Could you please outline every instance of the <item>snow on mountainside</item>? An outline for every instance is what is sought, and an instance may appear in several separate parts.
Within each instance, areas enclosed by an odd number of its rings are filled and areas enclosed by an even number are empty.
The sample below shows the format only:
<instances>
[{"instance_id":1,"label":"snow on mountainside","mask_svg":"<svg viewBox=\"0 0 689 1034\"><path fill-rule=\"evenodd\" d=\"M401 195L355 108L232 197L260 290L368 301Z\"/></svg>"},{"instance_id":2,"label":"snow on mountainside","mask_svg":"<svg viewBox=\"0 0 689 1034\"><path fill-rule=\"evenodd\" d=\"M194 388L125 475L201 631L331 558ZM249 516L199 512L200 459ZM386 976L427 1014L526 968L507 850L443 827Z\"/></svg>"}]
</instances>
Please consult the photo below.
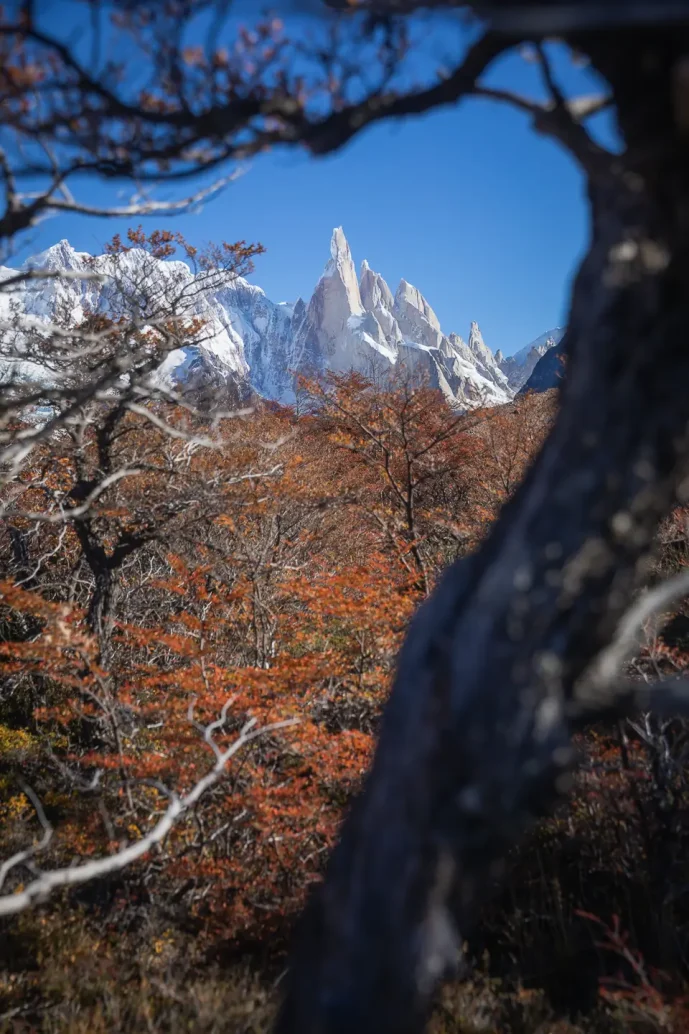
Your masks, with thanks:
<instances>
[{"instance_id":1,"label":"snow on mountainside","mask_svg":"<svg viewBox=\"0 0 689 1034\"><path fill-rule=\"evenodd\" d=\"M183 261L158 261L137 248L116 257L106 254L93 259L88 254L76 252L65 239L24 263L24 270L70 273L69 277L27 280L0 294L1 318L9 324L20 320L16 330L5 327L2 337L0 377L59 381L61 370L55 369L37 371L35 362L21 360L22 340L29 328L50 324L71 328L82 322L88 313L137 319L145 326L172 315L187 322L198 317L204 322L200 344L168 352L156 375L161 382L191 390L211 386L239 399L248 395L249 372L242 339L221 300L225 279L221 274L202 272L195 275ZM2 267L0 280L16 275L17 271Z\"/></svg>"},{"instance_id":2,"label":"snow on mountainside","mask_svg":"<svg viewBox=\"0 0 689 1034\"><path fill-rule=\"evenodd\" d=\"M540 357L528 379L520 389L520 393L531 392L544 392L561 385L565 369L564 364L564 340L562 337L556 346L548 350Z\"/></svg>"},{"instance_id":3,"label":"snow on mountainside","mask_svg":"<svg viewBox=\"0 0 689 1034\"><path fill-rule=\"evenodd\" d=\"M496 354L495 358L506 377L511 388L517 392L524 386L531 376L540 359L549 351L560 343L565 332L564 328L555 328L539 337L510 357L505 358L499 350Z\"/></svg>"},{"instance_id":4,"label":"snow on mountainside","mask_svg":"<svg viewBox=\"0 0 689 1034\"><path fill-rule=\"evenodd\" d=\"M529 377L538 359L563 336L560 329L548 332L511 358L491 353L474 321L466 343L458 334L445 335L432 308L417 288L402 279L394 295L383 278L364 261L359 278L342 227L332 234L329 262L308 303L299 298L294 305L272 302L260 288L239 277L229 283L226 277L192 272L184 262L156 260L135 249L116 259L106 254L95 258L75 251L65 239L24 264L27 268L68 271L72 277L27 282L10 295L0 292L0 319L7 321L11 311L41 322L78 323L87 312L153 312L156 304L162 314L169 298L185 317L201 317L204 325L202 340L169 353L156 374L161 381L181 390L223 389L243 399L252 392L283 403L294 402L296 375L355 370L382 379L400 366L427 379L454 406L464 408L508 402ZM0 361L0 378L20 375L27 380L51 379L30 363ZM0 266L0 281L17 272ZM100 280L78 278L79 272L102 275Z\"/></svg>"}]
</instances>

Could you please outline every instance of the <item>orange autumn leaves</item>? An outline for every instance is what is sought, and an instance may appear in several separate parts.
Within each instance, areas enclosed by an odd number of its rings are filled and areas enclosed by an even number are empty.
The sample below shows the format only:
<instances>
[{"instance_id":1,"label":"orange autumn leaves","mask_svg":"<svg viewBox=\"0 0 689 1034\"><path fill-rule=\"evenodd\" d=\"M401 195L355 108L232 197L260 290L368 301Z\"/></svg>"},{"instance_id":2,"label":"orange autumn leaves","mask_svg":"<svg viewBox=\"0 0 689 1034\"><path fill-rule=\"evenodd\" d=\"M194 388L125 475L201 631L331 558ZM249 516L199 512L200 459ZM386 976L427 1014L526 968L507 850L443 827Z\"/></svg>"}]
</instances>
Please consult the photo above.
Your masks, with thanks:
<instances>
[{"instance_id":1,"label":"orange autumn leaves","mask_svg":"<svg viewBox=\"0 0 689 1034\"><path fill-rule=\"evenodd\" d=\"M383 389L352 375L302 387L301 413L272 405L220 425L215 449L196 447L137 414L95 409L85 435L48 442L23 477L22 509L65 512L101 474L104 454L112 470L133 470L108 486L84 515L62 523L14 518L14 539L2 542L7 577L3 588L0 666L14 693L13 726L30 731L34 745L29 773L39 793L54 796L55 856L100 852L145 833L165 805L165 789L188 790L214 760L200 730L231 700L227 724L217 735L219 745L228 745L249 716L260 725L297 716L300 724L259 741L238 756L223 784L214 788L156 855L126 877L134 888L155 879L158 892L170 895L201 923L206 936L235 937L278 928L283 915L299 907L305 888L320 870L347 801L359 785L370 759L377 723L406 624L445 564L473 547L496 503L485 473L500 466L499 436L514 436L532 414L528 400L509 412L458 416L436 392L403 379ZM88 625L99 583L91 552L111 564L105 609L98 624ZM190 416L160 404L153 409L163 421L191 429ZM25 564L18 566L16 540L21 540ZM78 792L97 778L97 792Z\"/></svg>"}]
</instances>

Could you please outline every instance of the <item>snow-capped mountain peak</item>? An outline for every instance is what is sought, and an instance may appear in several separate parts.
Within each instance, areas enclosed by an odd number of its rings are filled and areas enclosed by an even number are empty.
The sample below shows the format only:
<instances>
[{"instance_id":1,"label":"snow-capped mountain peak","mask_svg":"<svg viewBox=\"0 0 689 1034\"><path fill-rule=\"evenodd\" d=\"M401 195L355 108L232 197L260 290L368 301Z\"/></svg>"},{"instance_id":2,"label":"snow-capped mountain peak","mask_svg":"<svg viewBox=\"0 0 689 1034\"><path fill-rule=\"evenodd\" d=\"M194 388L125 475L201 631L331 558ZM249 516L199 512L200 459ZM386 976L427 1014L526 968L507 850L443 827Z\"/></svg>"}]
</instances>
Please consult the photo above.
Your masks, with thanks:
<instances>
[{"instance_id":1,"label":"snow-capped mountain peak","mask_svg":"<svg viewBox=\"0 0 689 1034\"><path fill-rule=\"evenodd\" d=\"M417 310L435 331L440 331L440 323L434 311L419 290L402 278L395 294L395 305L398 310L409 315L411 310Z\"/></svg>"},{"instance_id":2,"label":"snow-capped mountain peak","mask_svg":"<svg viewBox=\"0 0 689 1034\"><path fill-rule=\"evenodd\" d=\"M12 294L12 306L33 319L77 324L87 311L130 316L116 307L138 304L131 289L123 289L121 284L136 285L136 293L164 299L171 292L187 313L202 317L203 333L198 339L168 354L158 372L159 379L180 389L225 391L243 399L251 392L286 403L294 401L297 375L354 369L380 378L401 367L440 390L453 407L464 408L508 402L528 377L539 357L562 338L562 330L550 331L511 358L490 351L476 322L472 322L466 343L457 333L446 335L431 305L417 288L402 278L394 295L383 277L364 260L358 278L351 252L342 227L333 229L329 259L309 301L272 303L261 288L243 279L195 273L183 262L157 260L136 249L121 256L100 256L93 260L64 239L28 261L23 267L75 272L95 270L104 274L101 279L58 278L31 282ZM0 359L0 376L16 375L18 359ZM38 372L27 367L23 374L35 381ZM2 269L1 278L10 277L14 271ZM5 307L9 296L0 294L0 304Z\"/></svg>"},{"instance_id":3,"label":"snow-capped mountain peak","mask_svg":"<svg viewBox=\"0 0 689 1034\"><path fill-rule=\"evenodd\" d=\"M49 271L67 270L72 271L83 269L89 256L85 253L76 252L67 239L63 239L42 252L28 259L23 265L23 269L39 269Z\"/></svg>"},{"instance_id":4,"label":"snow-capped mountain peak","mask_svg":"<svg viewBox=\"0 0 689 1034\"><path fill-rule=\"evenodd\" d=\"M381 274L372 269L368 262L364 260L361 265L359 286L362 303L367 310L379 305L383 305L391 312L394 305L394 299L391 291L387 283Z\"/></svg>"}]
</instances>

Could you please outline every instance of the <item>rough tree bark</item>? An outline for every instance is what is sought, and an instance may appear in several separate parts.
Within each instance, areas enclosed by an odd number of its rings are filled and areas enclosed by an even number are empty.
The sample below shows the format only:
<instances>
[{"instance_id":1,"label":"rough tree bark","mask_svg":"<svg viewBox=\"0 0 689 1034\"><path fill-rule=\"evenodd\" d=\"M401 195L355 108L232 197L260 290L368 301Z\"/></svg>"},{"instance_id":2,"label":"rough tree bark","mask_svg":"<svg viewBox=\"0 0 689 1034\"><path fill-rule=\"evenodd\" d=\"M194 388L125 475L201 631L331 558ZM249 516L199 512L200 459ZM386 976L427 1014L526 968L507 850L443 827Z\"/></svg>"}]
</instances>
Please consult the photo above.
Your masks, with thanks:
<instances>
[{"instance_id":1,"label":"rough tree bark","mask_svg":"<svg viewBox=\"0 0 689 1034\"><path fill-rule=\"evenodd\" d=\"M566 341L567 373L559 416L536 464L477 555L450 568L412 623L399 663L374 762L364 790L346 820L322 887L314 893L302 921L277 1028L279 1034L412 1034L423 1030L434 988L453 963L483 899L499 877L505 853L568 786L572 758L569 706L600 651L608 644L642 572L658 521L685 491L689 405L689 139L682 116L681 91L689 48L689 19L678 25L580 33L569 39L610 83L626 148L623 157L592 158L588 163L591 245L575 281Z\"/></svg>"}]
</instances>

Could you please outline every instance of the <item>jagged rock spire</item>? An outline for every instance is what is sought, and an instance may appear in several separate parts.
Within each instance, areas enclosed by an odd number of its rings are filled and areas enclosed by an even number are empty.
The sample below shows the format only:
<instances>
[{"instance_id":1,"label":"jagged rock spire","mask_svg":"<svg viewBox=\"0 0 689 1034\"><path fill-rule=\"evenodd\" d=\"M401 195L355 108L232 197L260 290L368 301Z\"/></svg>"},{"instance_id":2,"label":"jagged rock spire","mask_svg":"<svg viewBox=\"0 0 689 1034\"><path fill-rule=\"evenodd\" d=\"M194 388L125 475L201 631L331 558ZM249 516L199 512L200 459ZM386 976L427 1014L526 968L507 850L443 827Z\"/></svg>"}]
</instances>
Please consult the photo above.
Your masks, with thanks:
<instances>
[{"instance_id":1,"label":"jagged rock spire","mask_svg":"<svg viewBox=\"0 0 689 1034\"><path fill-rule=\"evenodd\" d=\"M383 277L369 266L365 259L361 267L360 291L362 303L367 310L372 311L381 306L392 312L394 304L394 299L389 287Z\"/></svg>"},{"instance_id":2,"label":"jagged rock spire","mask_svg":"<svg viewBox=\"0 0 689 1034\"><path fill-rule=\"evenodd\" d=\"M55 271L61 269L74 270L82 266L84 257L83 253L77 253L67 239L63 239L39 254L27 260L24 266Z\"/></svg>"},{"instance_id":3,"label":"jagged rock spire","mask_svg":"<svg viewBox=\"0 0 689 1034\"><path fill-rule=\"evenodd\" d=\"M330 247L331 257L326 266L323 278L333 278L341 280L352 313L361 314L363 310L360 297L358 281L350 249L342 227L338 227L333 230Z\"/></svg>"},{"instance_id":4,"label":"jagged rock spire","mask_svg":"<svg viewBox=\"0 0 689 1034\"><path fill-rule=\"evenodd\" d=\"M487 359L492 359L493 355L491 351L485 343L479 326L476 321L471 321L470 332L467 344L471 352L484 361Z\"/></svg>"}]
</instances>

